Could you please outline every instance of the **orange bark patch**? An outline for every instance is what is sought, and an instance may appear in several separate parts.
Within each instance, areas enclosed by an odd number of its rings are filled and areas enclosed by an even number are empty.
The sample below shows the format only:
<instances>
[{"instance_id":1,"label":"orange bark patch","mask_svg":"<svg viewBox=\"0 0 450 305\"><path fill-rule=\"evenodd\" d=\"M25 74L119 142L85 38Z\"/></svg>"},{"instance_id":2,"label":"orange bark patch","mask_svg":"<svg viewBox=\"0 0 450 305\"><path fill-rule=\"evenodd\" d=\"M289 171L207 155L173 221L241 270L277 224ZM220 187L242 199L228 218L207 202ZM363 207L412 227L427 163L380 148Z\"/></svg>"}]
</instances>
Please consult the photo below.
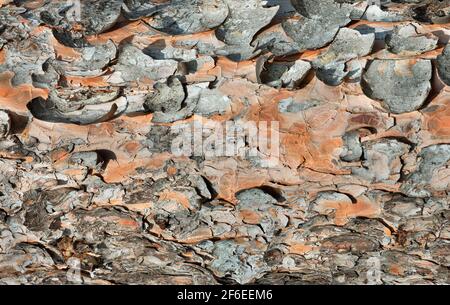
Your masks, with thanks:
<instances>
[{"instance_id":1,"label":"orange bark patch","mask_svg":"<svg viewBox=\"0 0 450 305\"><path fill-rule=\"evenodd\" d=\"M177 171L178 170L174 167L171 166L167 168L167 173L169 176L173 176L176 175Z\"/></svg>"},{"instance_id":2,"label":"orange bark patch","mask_svg":"<svg viewBox=\"0 0 450 305\"><path fill-rule=\"evenodd\" d=\"M391 265L389 269L389 272L392 274L400 276L404 274L404 270L401 266L397 265Z\"/></svg>"},{"instance_id":3,"label":"orange bark patch","mask_svg":"<svg viewBox=\"0 0 450 305\"><path fill-rule=\"evenodd\" d=\"M81 54L74 49L63 45L56 40L56 38L52 38L52 44L55 50L57 58L65 60L69 60L69 61L77 59L81 59Z\"/></svg>"},{"instance_id":4,"label":"orange bark patch","mask_svg":"<svg viewBox=\"0 0 450 305\"><path fill-rule=\"evenodd\" d=\"M128 179L131 175L135 173L138 168L154 169L161 168L165 163L171 156L168 154L164 153L156 155L150 159L138 158L130 161L129 157L122 159L120 158L117 160L109 162L106 169L103 175L105 182L110 183L118 183Z\"/></svg>"},{"instance_id":5,"label":"orange bark patch","mask_svg":"<svg viewBox=\"0 0 450 305\"><path fill-rule=\"evenodd\" d=\"M164 190L163 192L159 194L159 200L161 201L165 200L172 201L172 200L178 203L184 207L184 208L189 209L190 205L188 198L182 193L174 191L172 191Z\"/></svg>"},{"instance_id":6,"label":"orange bark patch","mask_svg":"<svg viewBox=\"0 0 450 305\"><path fill-rule=\"evenodd\" d=\"M127 142L124 146L125 151L131 155L135 155L141 147L140 143L136 141L129 141L131 142Z\"/></svg>"},{"instance_id":7,"label":"orange bark patch","mask_svg":"<svg viewBox=\"0 0 450 305\"><path fill-rule=\"evenodd\" d=\"M181 240L179 240L179 242L187 244L194 244L200 242L204 240L210 239L212 236L212 234L211 229L203 227L204 228L200 228L193 230L195 231L190 232L189 237L185 239Z\"/></svg>"},{"instance_id":8,"label":"orange bark patch","mask_svg":"<svg viewBox=\"0 0 450 305\"><path fill-rule=\"evenodd\" d=\"M359 199L356 203L340 202L332 201L322 202L324 209L331 209L335 210L335 224L341 226L346 224L349 219L356 217L377 217L380 213L380 208L378 204L369 201L365 199Z\"/></svg>"},{"instance_id":9,"label":"orange bark patch","mask_svg":"<svg viewBox=\"0 0 450 305\"><path fill-rule=\"evenodd\" d=\"M139 223L132 219L120 218L118 222L121 226L133 228L139 228Z\"/></svg>"},{"instance_id":10,"label":"orange bark patch","mask_svg":"<svg viewBox=\"0 0 450 305\"><path fill-rule=\"evenodd\" d=\"M110 85L107 81L107 76L84 77L70 76L66 76L68 82L72 84L72 85L81 86L98 87L102 87Z\"/></svg>"},{"instance_id":11,"label":"orange bark patch","mask_svg":"<svg viewBox=\"0 0 450 305\"><path fill-rule=\"evenodd\" d=\"M313 246L302 244L294 244L289 247L289 253L294 254L302 255L307 253L313 250L314 248Z\"/></svg>"},{"instance_id":12,"label":"orange bark patch","mask_svg":"<svg viewBox=\"0 0 450 305\"><path fill-rule=\"evenodd\" d=\"M0 108L23 114L28 112L26 104L34 98L38 97L47 98L48 93L47 90L34 88L33 86L26 84L22 84L16 87L12 87L11 81L15 74L11 72L5 72L0 74Z\"/></svg>"},{"instance_id":13,"label":"orange bark patch","mask_svg":"<svg viewBox=\"0 0 450 305\"><path fill-rule=\"evenodd\" d=\"M448 138L450 135L450 107L447 106L450 104L450 91L444 91L436 97L430 105L429 108L424 110L424 125L427 130L435 137L444 138Z\"/></svg>"},{"instance_id":14,"label":"orange bark patch","mask_svg":"<svg viewBox=\"0 0 450 305\"><path fill-rule=\"evenodd\" d=\"M259 224L261 220L261 218L259 214L253 211L249 210L241 210L240 213L240 217L241 217L243 222L247 224Z\"/></svg>"},{"instance_id":15,"label":"orange bark patch","mask_svg":"<svg viewBox=\"0 0 450 305\"><path fill-rule=\"evenodd\" d=\"M6 59L6 49L2 49L1 51L0 49L0 64L4 64L4 63Z\"/></svg>"}]
</instances>

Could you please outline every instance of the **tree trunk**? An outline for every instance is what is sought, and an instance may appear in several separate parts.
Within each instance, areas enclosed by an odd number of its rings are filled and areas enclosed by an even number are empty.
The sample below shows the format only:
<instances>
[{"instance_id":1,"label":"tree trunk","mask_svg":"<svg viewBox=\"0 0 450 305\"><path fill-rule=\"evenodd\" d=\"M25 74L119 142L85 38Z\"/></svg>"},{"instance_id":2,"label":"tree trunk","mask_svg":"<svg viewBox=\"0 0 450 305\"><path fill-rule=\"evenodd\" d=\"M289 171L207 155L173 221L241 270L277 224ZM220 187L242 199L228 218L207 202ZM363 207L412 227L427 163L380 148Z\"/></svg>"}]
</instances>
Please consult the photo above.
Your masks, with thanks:
<instances>
[{"instance_id":1,"label":"tree trunk","mask_svg":"<svg viewBox=\"0 0 450 305\"><path fill-rule=\"evenodd\" d=\"M0 284L248 284L449 284L450 250L450 46L450 1L383 1L369 6L366 1L316 0L207 0L152 0L76 1L0 1Z\"/></svg>"}]
</instances>

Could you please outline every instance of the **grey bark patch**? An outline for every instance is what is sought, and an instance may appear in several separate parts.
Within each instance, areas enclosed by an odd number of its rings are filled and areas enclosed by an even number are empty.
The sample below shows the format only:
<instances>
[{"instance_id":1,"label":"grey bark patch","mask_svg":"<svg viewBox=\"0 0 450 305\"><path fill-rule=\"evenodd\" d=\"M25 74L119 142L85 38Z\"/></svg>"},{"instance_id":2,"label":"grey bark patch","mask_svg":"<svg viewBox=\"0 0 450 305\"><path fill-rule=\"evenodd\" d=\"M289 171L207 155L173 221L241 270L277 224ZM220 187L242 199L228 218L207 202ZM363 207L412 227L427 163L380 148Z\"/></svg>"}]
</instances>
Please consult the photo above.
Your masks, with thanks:
<instances>
[{"instance_id":1,"label":"grey bark patch","mask_svg":"<svg viewBox=\"0 0 450 305\"><path fill-rule=\"evenodd\" d=\"M118 83L134 81L145 78L156 80L165 79L174 74L178 68L178 62L170 59L166 60L157 60L147 55L141 50L132 45L127 44L121 47L119 51L118 63L114 67L115 72L111 77L111 82Z\"/></svg>"},{"instance_id":2,"label":"grey bark patch","mask_svg":"<svg viewBox=\"0 0 450 305\"><path fill-rule=\"evenodd\" d=\"M450 86L450 44L447 44L447 45L444 49L442 54L437 57L437 66L439 75L443 82Z\"/></svg>"},{"instance_id":3,"label":"grey bark patch","mask_svg":"<svg viewBox=\"0 0 450 305\"><path fill-rule=\"evenodd\" d=\"M416 55L424 53L432 50L436 48L438 42L438 38L432 34L422 34L419 32L420 24L410 23L405 25L399 26L395 26L392 33L386 36L386 43L388 47L389 51L397 54L404 55Z\"/></svg>"},{"instance_id":4,"label":"grey bark patch","mask_svg":"<svg viewBox=\"0 0 450 305\"><path fill-rule=\"evenodd\" d=\"M347 25L351 21L350 16L353 10L352 4L346 3L341 3L331 0L322 0L318 1L308 0L292 0L291 2L296 9L304 18L297 20L290 19L283 22L282 25L287 35L293 39L298 44L300 51L321 48L333 40L340 27Z\"/></svg>"},{"instance_id":5,"label":"grey bark patch","mask_svg":"<svg viewBox=\"0 0 450 305\"><path fill-rule=\"evenodd\" d=\"M377 5L370 5L366 10L362 18L368 20L368 21L383 22L396 22L403 21L407 19L407 16L404 15L400 13L383 10L382 8Z\"/></svg>"},{"instance_id":6,"label":"grey bark patch","mask_svg":"<svg viewBox=\"0 0 450 305\"><path fill-rule=\"evenodd\" d=\"M238 62L252 59L253 58L260 54L261 50L257 50L256 47L250 45L244 44L242 45L227 45L219 49L214 50L214 55L219 56L225 56L232 60L233 61Z\"/></svg>"},{"instance_id":7,"label":"grey bark patch","mask_svg":"<svg viewBox=\"0 0 450 305\"><path fill-rule=\"evenodd\" d=\"M47 1L37 8L32 9L28 9L24 16L31 21L38 23L42 23L56 27L56 30L63 30L62 33L66 30L74 29L74 25L78 24L83 27L81 33L89 35L101 33L110 29L115 25L121 14L122 0L83 0L78 2L74 1Z\"/></svg>"},{"instance_id":8,"label":"grey bark patch","mask_svg":"<svg viewBox=\"0 0 450 305\"><path fill-rule=\"evenodd\" d=\"M24 9L20 8L9 8L3 6L0 12L0 48L12 41L17 40L15 39L22 40L30 38L30 26L22 23L19 18L20 14L24 13Z\"/></svg>"},{"instance_id":9,"label":"grey bark patch","mask_svg":"<svg viewBox=\"0 0 450 305\"><path fill-rule=\"evenodd\" d=\"M258 82L277 88L287 88L292 89L297 87L304 80L311 68L311 65L308 61L298 60L294 62L269 62L269 61L262 63L261 71L258 76Z\"/></svg>"},{"instance_id":10,"label":"grey bark patch","mask_svg":"<svg viewBox=\"0 0 450 305\"><path fill-rule=\"evenodd\" d=\"M320 66L315 66L316 77L326 84L332 86L337 86L343 82L344 78L349 74L346 70L346 66L344 62L333 62Z\"/></svg>"},{"instance_id":11,"label":"grey bark patch","mask_svg":"<svg viewBox=\"0 0 450 305\"><path fill-rule=\"evenodd\" d=\"M42 73L42 65L50 58L55 58L53 46L49 44L52 35L50 31L46 31L38 35L30 36L30 39L22 40L14 40L14 42L10 43L3 47L6 52L5 60L0 65L0 72L10 71L14 72L14 76L12 80L12 85L17 86L25 83L29 84L32 83L32 73Z\"/></svg>"},{"instance_id":12,"label":"grey bark patch","mask_svg":"<svg viewBox=\"0 0 450 305\"><path fill-rule=\"evenodd\" d=\"M166 44L165 40L161 39L156 41L144 49L143 48L143 52L148 55L157 60L172 59L180 61L194 61L197 57L197 49L191 49L174 47Z\"/></svg>"},{"instance_id":13,"label":"grey bark patch","mask_svg":"<svg viewBox=\"0 0 450 305\"><path fill-rule=\"evenodd\" d=\"M422 22L440 24L445 24L450 22L450 0L441 0L437 1L431 0L426 0L424 1L415 1L416 4L412 7L412 11L411 13L412 17L418 21ZM406 2L405 0L401 2Z\"/></svg>"},{"instance_id":14,"label":"grey bark patch","mask_svg":"<svg viewBox=\"0 0 450 305\"><path fill-rule=\"evenodd\" d=\"M215 28L222 24L230 13L227 5L224 0L174 0L170 5L163 8L155 13L152 20L149 21L149 24L156 29L163 32L173 35L195 33L200 32Z\"/></svg>"},{"instance_id":15,"label":"grey bark patch","mask_svg":"<svg viewBox=\"0 0 450 305\"><path fill-rule=\"evenodd\" d=\"M293 63L293 65L289 67L288 71L282 74L281 79L282 86L288 88L292 89L298 86L306 77L311 68L311 64L309 62L301 60L298 60Z\"/></svg>"},{"instance_id":16,"label":"grey bark patch","mask_svg":"<svg viewBox=\"0 0 450 305\"><path fill-rule=\"evenodd\" d=\"M264 8L260 0L252 0L244 2L237 0L225 0L226 4L229 6L230 14L223 24L216 30L216 36L228 45L249 45L253 39L254 35L262 28L270 23L272 19L278 11L278 7Z\"/></svg>"},{"instance_id":17,"label":"grey bark patch","mask_svg":"<svg viewBox=\"0 0 450 305\"><path fill-rule=\"evenodd\" d=\"M431 89L432 66L430 60L417 60L374 60L370 65L363 77L362 86L367 96L373 99L381 101L385 109L390 112L397 113L402 113L415 111L421 107L425 101Z\"/></svg>"},{"instance_id":18,"label":"grey bark patch","mask_svg":"<svg viewBox=\"0 0 450 305\"><path fill-rule=\"evenodd\" d=\"M333 40L340 27L346 25L350 20L350 19L337 24L321 18L316 18L312 19L306 18L302 18L299 20L288 19L282 23L283 28L287 35L294 40L298 47L299 51L311 50L323 47Z\"/></svg>"},{"instance_id":19,"label":"grey bark patch","mask_svg":"<svg viewBox=\"0 0 450 305\"><path fill-rule=\"evenodd\" d=\"M278 105L278 111L281 113L299 113L299 112L307 110L311 108L316 107L322 104L322 102L313 100L311 101L298 102L291 98L281 100L279 104Z\"/></svg>"},{"instance_id":20,"label":"grey bark patch","mask_svg":"<svg viewBox=\"0 0 450 305\"><path fill-rule=\"evenodd\" d=\"M370 53L372 49L375 37L375 34L362 34L358 31L346 28L342 28L330 46L325 53L321 54L313 63L319 64L323 64L331 61L338 60L336 61L342 60L347 61L354 58L364 56Z\"/></svg>"},{"instance_id":21,"label":"grey bark patch","mask_svg":"<svg viewBox=\"0 0 450 305\"><path fill-rule=\"evenodd\" d=\"M111 28L116 22L121 14L122 0L85 0L80 2L81 4L81 23L85 28L86 34L98 34L103 32Z\"/></svg>"},{"instance_id":22,"label":"grey bark patch","mask_svg":"<svg viewBox=\"0 0 450 305\"><path fill-rule=\"evenodd\" d=\"M369 24L360 24L355 27L355 31L356 30L362 34L368 34L372 33L375 34L375 40L380 41L385 40L386 36L393 31L390 28L386 27L378 27L372 26Z\"/></svg>"},{"instance_id":23,"label":"grey bark patch","mask_svg":"<svg viewBox=\"0 0 450 305\"><path fill-rule=\"evenodd\" d=\"M57 67L59 73L64 75L85 76L93 76L101 74L103 69L113 60L114 60L117 54L117 48L112 41L109 41L102 45L92 46L76 49L81 55L80 59L69 62L57 59L53 61L54 66Z\"/></svg>"},{"instance_id":24,"label":"grey bark patch","mask_svg":"<svg viewBox=\"0 0 450 305\"><path fill-rule=\"evenodd\" d=\"M92 45L88 42L86 38L82 32L71 31L61 28L54 28L53 30L52 28L53 35L57 41L66 46L73 48L79 48L92 47Z\"/></svg>"},{"instance_id":25,"label":"grey bark patch","mask_svg":"<svg viewBox=\"0 0 450 305\"><path fill-rule=\"evenodd\" d=\"M149 0L124 0L123 7L122 5L123 13L124 17L130 20L137 20L143 17L147 17L151 16L160 11L170 6L170 3L158 3L158 1Z\"/></svg>"},{"instance_id":26,"label":"grey bark patch","mask_svg":"<svg viewBox=\"0 0 450 305\"><path fill-rule=\"evenodd\" d=\"M363 150L361 145L359 133L356 131L350 131L352 132L348 132L343 136L344 146L344 151L341 153L340 158L344 161L349 162L353 162L359 160L360 160L361 156L362 156Z\"/></svg>"},{"instance_id":27,"label":"grey bark patch","mask_svg":"<svg viewBox=\"0 0 450 305\"><path fill-rule=\"evenodd\" d=\"M295 10L290 0L266 0L267 4L267 6L279 6L279 9L275 18L285 18L294 15L296 11Z\"/></svg>"},{"instance_id":28,"label":"grey bark patch","mask_svg":"<svg viewBox=\"0 0 450 305\"><path fill-rule=\"evenodd\" d=\"M408 179L403 184L401 188L404 193L412 197L420 197L422 198L431 196L433 189L433 185L430 185L434 172L448 163L450 159L450 145L444 144L440 145L435 145L424 148L419 154L420 162L417 170L409 175Z\"/></svg>"},{"instance_id":29,"label":"grey bark patch","mask_svg":"<svg viewBox=\"0 0 450 305\"><path fill-rule=\"evenodd\" d=\"M349 82L360 82L365 66L365 62L364 60L354 59L346 63L346 71L348 72L346 76Z\"/></svg>"},{"instance_id":30,"label":"grey bark patch","mask_svg":"<svg viewBox=\"0 0 450 305\"><path fill-rule=\"evenodd\" d=\"M68 9L72 6L69 2L55 1L45 1L45 3L35 8L28 8L22 7L21 9L24 17L29 20L36 24L42 23L53 26L64 25L69 25L65 17Z\"/></svg>"},{"instance_id":31,"label":"grey bark patch","mask_svg":"<svg viewBox=\"0 0 450 305\"><path fill-rule=\"evenodd\" d=\"M277 202L275 198L262 190L257 188L253 188L255 189L242 190L244 191L239 192L236 196L239 201L242 208L246 207L253 208L264 207Z\"/></svg>"},{"instance_id":32,"label":"grey bark patch","mask_svg":"<svg viewBox=\"0 0 450 305\"><path fill-rule=\"evenodd\" d=\"M392 199L384 203L383 208L383 212L387 219L391 222L395 223L397 228L401 221L410 217L414 217L421 216L423 211L424 203L422 199L417 198L413 198L400 195L395 195Z\"/></svg>"},{"instance_id":33,"label":"grey bark patch","mask_svg":"<svg viewBox=\"0 0 450 305\"><path fill-rule=\"evenodd\" d=\"M49 94L49 99L59 110L64 111L71 111L80 109L88 105L96 105L110 102L119 97L120 93L120 88L116 87L101 87L99 88L63 88L57 89L52 90Z\"/></svg>"},{"instance_id":34,"label":"grey bark patch","mask_svg":"<svg viewBox=\"0 0 450 305\"><path fill-rule=\"evenodd\" d=\"M168 79L166 83L156 83L154 86L155 92L149 96L146 100L145 105L147 110L154 112L174 113L180 110L182 106L182 102L185 100L186 96L183 86L178 78L174 77Z\"/></svg>"},{"instance_id":35,"label":"grey bark patch","mask_svg":"<svg viewBox=\"0 0 450 305\"><path fill-rule=\"evenodd\" d=\"M339 1L329 0L290 0L295 9L302 15L308 18L312 18L321 17L326 18L330 20L344 20L348 18L353 8L350 3L343 3Z\"/></svg>"},{"instance_id":36,"label":"grey bark patch","mask_svg":"<svg viewBox=\"0 0 450 305\"><path fill-rule=\"evenodd\" d=\"M215 243L213 253L215 258L211 263L211 270L217 275L221 277L230 277L238 283L243 284L250 282L253 278L262 276L264 272L269 269L269 268L265 262L262 254L248 256L245 252L244 246L238 244L233 241L220 241ZM243 255L247 256L246 262L245 264L241 258Z\"/></svg>"},{"instance_id":37,"label":"grey bark patch","mask_svg":"<svg viewBox=\"0 0 450 305\"><path fill-rule=\"evenodd\" d=\"M297 10L304 18L297 20L287 20L282 23L284 29L289 36L298 44L300 51L320 48L332 41L340 27L347 25L351 21L351 17L355 17L361 14L358 13L361 8L351 3L342 3L341 1L327 0L314 1L310 0L292 0L291 2Z\"/></svg>"},{"instance_id":38,"label":"grey bark patch","mask_svg":"<svg viewBox=\"0 0 450 305\"><path fill-rule=\"evenodd\" d=\"M55 88L58 84L60 80L60 73L56 70L59 70L54 63L54 59L51 58L42 64L42 72L33 73L31 74L32 82L33 86L39 88L45 88L50 89Z\"/></svg>"},{"instance_id":39,"label":"grey bark patch","mask_svg":"<svg viewBox=\"0 0 450 305\"><path fill-rule=\"evenodd\" d=\"M201 94L196 90L192 91L193 87L185 88L177 77L171 77L164 83L156 83L154 86L155 92L149 95L146 99L144 106L147 111L153 112L152 122L159 123L168 123L187 118L192 115L199 99Z\"/></svg>"},{"instance_id":40,"label":"grey bark patch","mask_svg":"<svg viewBox=\"0 0 450 305\"><path fill-rule=\"evenodd\" d=\"M71 123L83 125L107 121L116 115L125 111L127 107L126 101L118 99L120 91L119 88L101 88L91 89L93 90L83 88L81 89L65 89L57 91L53 89L49 94L48 99L36 98L26 105L34 117L49 122L58 122Z\"/></svg>"},{"instance_id":41,"label":"grey bark patch","mask_svg":"<svg viewBox=\"0 0 450 305\"><path fill-rule=\"evenodd\" d=\"M67 112L63 112L54 107L54 105L51 105L44 100L39 98L35 99L27 105L29 109L33 116L41 120L50 122L61 123L71 123L81 125L85 125L97 123L109 120L110 119L117 115L119 107L115 104L113 104L109 107L105 109L99 110L91 110L83 109L79 111Z\"/></svg>"},{"instance_id":42,"label":"grey bark patch","mask_svg":"<svg viewBox=\"0 0 450 305\"><path fill-rule=\"evenodd\" d=\"M381 139L381 140L362 143L364 160L362 163L363 167L354 168L351 172L357 175L372 182L388 182L392 183L396 182L400 179L401 167L400 157L409 151L409 145L400 142L394 139Z\"/></svg>"},{"instance_id":43,"label":"grey bark patch","mask_svg":"<svg viewBox=\"0 0 450 305\"><path fill-rule=\"evenodd\" d=\"M347 75L346 67L345 63L352 59L367 55L371 52L375 38L375 34L360 34L358 31L346 28L341 28L336 37L327 50L315 59L312 63L318 78L327 84L335 86L340 84Z\"/></svg>"},{"instance_id":44,"label":"grey bark patch","mask_svg":"<svg viewBox=\"0 0 450 305\"><path fill-rule=\"evenodd\" d=\"M155 125L151 127L149 132L146 136L148 140L144 141L148 146L148 147L151 152L170 152L172 142L174 137L170 131L170 127L164 126Z\"/></svg>"},{"instance_id":45,"label":"grey bark patch","mask_svg":"<svg viewBox=\"0 0 450 305\"><path fill-rule=\"evenodd\" d=\"M86 152L77 152L72 154L69 159L69 165L79 165L84 166L90 168L95 168L100 161L100 157L97 152L93 151L88 151Z\"/></svg>"},{"instance_id":46,"label":"grey bark patch","mask_svg":"<svg viewBox=\"0 0 450 305\"><path fill-rule=\"evenodd\" d=\"M227 96L225 96L216 90L203 89L198 100L196 107L194 111L195 113L206 116L210 116L216 114L222 114L226 112L230 108L231 104L231 99Z\"/></svg>"},{"instance_id":47,"label":"grey bark patch","mask_svg":"<svg viewBox=\"0 0 450 305\"><path fill-rule=\"evenodd\" d=\"M31 205L26 207L24 225L33 231L43 231L49 227L50 223L50 218L48 214L45 209L45 202L39 200Z\"/></svg>"},{"instance_id":48,"label":"grey bark patch","mask_svg":"<svg viewBox=\"0 0 450 305\"><path fill-rule=\"evenodd\" d=\"M297 53L299 47L296 42L295 42L289 37L287 35L284 31L269 31L267 32L263 32L256 37L252 45L258 45L258 48L270 51L273 55L277 56L281 56L286 55Z\"/></svg>"},{"instance_id":49,"label":"grey bark patch","mask_svg":"<svg viewBox=\"0 0 450 305\"><path fill-rule=\"evenodd\" d=\"M6 137L11 129L11 119L7 111L0 110L0 139Z\"/></svg>"},{"instance_id":50,"label":"grey bark patch","mask_svg":"<svg viewBox=\"0 0 450 305\"><path fill-rule=\"evenodd\" d=\"M265 8L260 0L253 0L244 2L237 0L224 0L228 6L230 11L228 18L216 30L216 37L225 43L225 47L217 51L216 54L226 56L235 61L241 61L249 59L258 54L257 48L250 45L256 33L271 22L278 10L278 6L274 7Z\"/></svg>"}]
</instances>

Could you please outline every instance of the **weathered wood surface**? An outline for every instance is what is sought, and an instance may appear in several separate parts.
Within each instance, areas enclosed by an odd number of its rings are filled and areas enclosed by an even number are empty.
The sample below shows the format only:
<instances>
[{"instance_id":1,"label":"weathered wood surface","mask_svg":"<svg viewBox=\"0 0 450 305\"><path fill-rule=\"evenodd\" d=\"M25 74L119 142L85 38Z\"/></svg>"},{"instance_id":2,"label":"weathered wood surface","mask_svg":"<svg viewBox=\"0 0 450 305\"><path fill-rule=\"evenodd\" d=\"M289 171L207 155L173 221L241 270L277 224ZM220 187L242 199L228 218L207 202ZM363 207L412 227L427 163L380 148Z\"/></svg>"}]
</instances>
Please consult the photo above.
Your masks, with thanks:
<instances>
[{"instance_id":1,"label":"weathered wood surface","mask_svg":"<svg viewBox=\"0 0 450 305\"><path fill-rule=\"evenodd\" d=\"M383 7L367 6L366 1L300 0L244 0L147 0L82 1L78 11L77 1L32 1L0 1L0 283L5 284L119 284L227 284L231 283L310 284L449 284L450 252L450 46L450 1L382 1ZM226 135L224 141L236 142L240 154L177 156L170 147L181 136L174 131L176 126L229 121L241 123L277 122L266 138L279 134L279 154L269 159L262 148ZM247 157L251 147L256 149L256 156Z\"/></svg>"}]
</instances>

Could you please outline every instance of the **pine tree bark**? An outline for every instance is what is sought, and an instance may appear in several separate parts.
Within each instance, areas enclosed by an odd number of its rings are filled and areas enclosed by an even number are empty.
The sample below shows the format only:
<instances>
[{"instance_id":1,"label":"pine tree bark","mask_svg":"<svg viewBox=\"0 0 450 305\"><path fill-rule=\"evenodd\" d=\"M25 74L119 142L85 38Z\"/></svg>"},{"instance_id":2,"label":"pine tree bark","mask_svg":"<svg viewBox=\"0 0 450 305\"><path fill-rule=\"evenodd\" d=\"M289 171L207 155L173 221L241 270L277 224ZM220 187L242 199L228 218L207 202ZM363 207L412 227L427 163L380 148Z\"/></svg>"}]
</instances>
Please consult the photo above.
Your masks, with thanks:
<instances>
[{"instance_id":1,"label":"pine tree bark","mask_svg":"<svg viewBox=\"0 0 450 305\"><path fill-rule=\"evenodd\" d=\"M0 1L0 284L449 284L450 252L450 45L449 1L382 1L383 6L367 5L367 1L309 0L255 0L123 1L86 1L70 6L64 1ZM253 142L248 133L235 131L244 126L256 127L257 141ZM218 139L234 149L229 152L207 146ZM176 143L192 144L190 153L178 155Z\"/></svg>"}]
</instances>

